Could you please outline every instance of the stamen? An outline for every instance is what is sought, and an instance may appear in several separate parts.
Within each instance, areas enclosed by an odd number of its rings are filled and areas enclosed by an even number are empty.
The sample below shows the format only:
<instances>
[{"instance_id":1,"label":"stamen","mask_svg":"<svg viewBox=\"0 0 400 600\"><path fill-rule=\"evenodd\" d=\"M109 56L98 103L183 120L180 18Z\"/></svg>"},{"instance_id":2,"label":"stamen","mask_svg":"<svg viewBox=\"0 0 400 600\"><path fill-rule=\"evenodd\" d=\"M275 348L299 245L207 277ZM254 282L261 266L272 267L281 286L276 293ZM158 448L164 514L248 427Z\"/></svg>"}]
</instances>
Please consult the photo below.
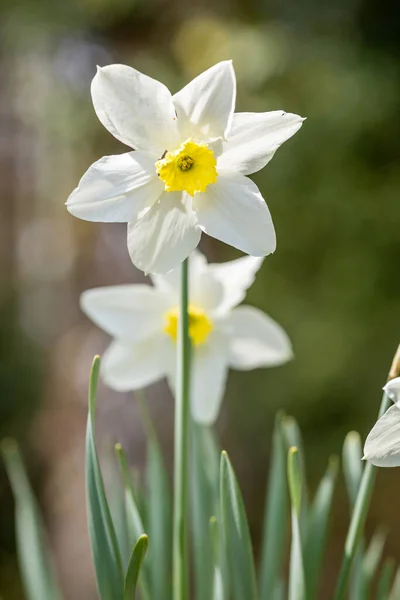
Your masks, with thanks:
<instances>
[{"instance_id":1,"label":"stamen","mask_svg":"<svg viewBox=\"0 0 400 600\"><path fill-rule=\"evenodd\" d=\"M190 156L186 155L185 156L181 156L178 160L178 167L183 171L188 171L193 166L194 162L194 161Z\"/></svg>"}]
</instances>

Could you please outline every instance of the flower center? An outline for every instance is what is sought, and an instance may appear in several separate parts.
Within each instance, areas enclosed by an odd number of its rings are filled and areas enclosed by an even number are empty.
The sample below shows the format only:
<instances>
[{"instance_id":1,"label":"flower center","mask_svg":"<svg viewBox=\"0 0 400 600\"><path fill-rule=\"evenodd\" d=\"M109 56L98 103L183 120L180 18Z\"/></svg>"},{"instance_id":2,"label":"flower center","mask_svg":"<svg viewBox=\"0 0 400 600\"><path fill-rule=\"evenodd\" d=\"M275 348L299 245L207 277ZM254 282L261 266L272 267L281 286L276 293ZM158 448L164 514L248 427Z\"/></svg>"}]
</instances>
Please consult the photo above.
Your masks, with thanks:
<instances>
[{"instance_id":1,"label":"flower center","mask_svg":"<svg viewBox=\"0 0 400 600\"><path fill-rule=\"evenodd\" d=\"M206 342L213 328L213 324L202 309L190 304L188 308L189 332L189 336L193 345L196 346L200 345ZM178 328L179 310L177 306L167 312L164 317L165 321L164 332L171 336L171 337L176 343L178 334Z\"/></svg>"},{"instance_id":2,"label":"flower center","mask_svg":"<svg viewBox=\"0 0 400 600\"><path fill-rule=\"evenodd\" d=\"M190 156L186 155L185 156L181 156L178 160L178 167L183 171L188 171L193 166L194 162L194 161Z\"/></svg>"},{"instance_id":3,"label":"flower center","mask_svg":"<svg viewBox=\"0 0 400 600\"><path fill-rule=\"evenodd\" d=\"M216 161L214 153L205 143L197 142L190 137L176 150L171 152L167 151L163 157L155 163L156 169L159 176L165 186L165 191L185 191L192 196L197 192L204 192L209 184L215 183L217 178Z\"/></svg>"}]
</instances>

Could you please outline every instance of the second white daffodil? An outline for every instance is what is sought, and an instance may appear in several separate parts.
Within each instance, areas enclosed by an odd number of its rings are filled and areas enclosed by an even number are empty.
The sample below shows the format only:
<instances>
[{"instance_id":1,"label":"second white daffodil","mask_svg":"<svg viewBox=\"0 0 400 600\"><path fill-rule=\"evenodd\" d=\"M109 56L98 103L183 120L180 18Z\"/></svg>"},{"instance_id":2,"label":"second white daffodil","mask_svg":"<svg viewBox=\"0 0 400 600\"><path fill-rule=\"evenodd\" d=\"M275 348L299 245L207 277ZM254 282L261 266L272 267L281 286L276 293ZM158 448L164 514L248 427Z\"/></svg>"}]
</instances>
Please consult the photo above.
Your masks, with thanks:
<instances>
[{"instance_id":1,"label":"second white daffodil","mask_svg":"<svg viewBox=\"0 0 400 600\"><path fill-rule=\"evenodd\" d=\"M244 299L247 288L251 285L262 262L259 258L245 257L230 262L208 265L204 256L198 252L194 252L189 259L189 335L192 343L191 376L191 404L193 419L204 424L212 423L216 419L224 392L228 368L245 370L282 364L292 358L291 344L286 334L278 324L260 310L249 306L236 307ZM175 390L176 350L178 322L179 268L166 275L156 275L152 277L154 286L144 285L125 285L93 289L82 293L81 306L84 312L101 328L115 338L102 359L103 378L110 387L120 391L140 389L166 376L172 389Z\"/></svg>"},{"instance_id":2,"label":"second white daffodil","mask_svg":"<svg viewBox=\"0 0 400 600\"><path fill-rule=\"evenodd\" d=\"M145 272L165 273L179 265L197 246L203 232L254 256L266 256L274 251L276 244L275 233L269 210L257 187L247 176L261 169L270 161L278 147L301 127L303 119L297 115L278 111L262 113L235 113L236 83L232 62L225 60L201 74L173 97L163 84L127 66L112 65L99 69L92 83L92 100L99 120L119 140L135 150L121 155L104 157L90 167L68 199L67 208L75 216L89 221L128 222L128 246L132 262Z\"/></svg>"}]
</instances>

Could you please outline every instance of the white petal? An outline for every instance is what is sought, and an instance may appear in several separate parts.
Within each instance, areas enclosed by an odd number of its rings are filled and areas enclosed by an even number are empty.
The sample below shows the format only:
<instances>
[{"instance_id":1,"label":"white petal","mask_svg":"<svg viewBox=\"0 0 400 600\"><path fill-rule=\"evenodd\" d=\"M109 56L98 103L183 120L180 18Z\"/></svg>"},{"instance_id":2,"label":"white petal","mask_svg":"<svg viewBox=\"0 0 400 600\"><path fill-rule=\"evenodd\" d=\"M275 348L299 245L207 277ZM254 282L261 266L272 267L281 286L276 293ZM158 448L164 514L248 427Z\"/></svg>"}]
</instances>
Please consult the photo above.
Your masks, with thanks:
<instances>
[{"instance_id":1,"label":"white petal","mask_svg":"<svg viewBox=\"0 0 400 600\"><path fill-rule=\"evenodd\" d=\"M204 309L212 318L218 311L224 297L224 289L222 283L209 272L206 270L201 274L200 274L191 281L190 292L190 301L195 305Z\"/></svg>"},{"instance_id":2,"label":"white petal","mask_svg":"<svg viewBox=\"0 0 400 600\"><path fill-rule=\"evenodd\" d=\"M102 124L119 140L135 149L153 150L160 155L167 149L175 148L179 143L177 121L175 111L170 92L163 84L151 78L128 66L115 64L99 68L92 82L91 88L93 104L97 115Z\"/></svg>"},{"instance_id":3,"label":"white petal","mask_svg":"<svg viewBox=\"0 0 400 600\"><path fill-rule=\"evenodd\" d=\"M293 355L290 341L287 335L280 325L259 309L248 306L241 306L233 310L229 316L230 336L230 366L235 369L244 370L280 365L291 359Z\"/></svg>"},{"instance_id":4,"label":"white petal","mask_svg":"<svg viewBox=\"0 0 400 600\"><path fill-rule=\"evenodd\" d=\"M392 401L398 405L398 408L400 408L400 376L389 381L383 388L383 389L387 395Z\"/></svg>"},{"instance_id":5,"label":"white petal","mask_svg":"<svg viewBox=\"0 0 400 600\"><path fill-rule=\"evenodd\" d=\"M271 216L269 210L256 185L249 179L238 173L224 171L219 173L216 184L209 185L205 193L195 194L193 206L197 213L198 222L202 230L209 235L241 250L253 256L265 256L273 252L276 247L276 238Z\"/></svg>"},{"instance_id":6,"label":"white petal","mask_svg":"<svg viewBox=\"0 0 400 600\"><path fill-rule=\"evenodd\" d=\"M224 394L228 370L228 340L221 332L213 330L206 343L196 347L192 347L191 362L191 373L190 400L192 417L195 421L205 425L211 424L217 419L220 407ZM168 379L172 392L176 391L176 369L171 369L168 374Z\"/></svg>"},{"instance_id":7,"label":"white petal","mask_svg":"<svg viewBox=\"0 0 400 600\"><path fill-rule=\"evenodd\" d=\"M209 266L204 255L195 249L189 256L189 302L211 314L212 317L216 309L220 306L224 296L224 289L222 284L209 270ZM152 275L151 279L159 289L173 293L177 304L179 300L180 276L180 266L163 275Z\"/></svg>"},{"instance_id":8,"label":"white petal","mask_svg":"<svg viewBox=\"0 0 400 600\"><path fill-rule=\"evenodd\" d=\"M170 361L170 356L171 348L166 339L161 336L154 336L153 338L143 341L138 345L121 342L117 340L112 343L107 350L104 355L101 368L103 378L106 384L118 391L127 391L140 389L157 381L164 377Z\"/></svg>"},{"instance_id":9,"label":"white petal","mask_svg":"<svg viewBox=\"0 0 400 600\"><path fill-rule=\"evenodd\" d=\"M218 168L227 169L247 175L256 172L265 166L272 158L277 149L300 129L304 119L300 116L282 111L274 111L263 113L235 113L233 117L232 126L227 141L224 145L222 153L218 160Z\"/></svg>"},{"instance_id":10,"label":"white petal","mask_svg":"<svg viewBox=\"0 0 400 600\"><path fill-rule=\"evenodd\" d=\"M164 192L158 201L152 205L148 212L135 223L128 225L128 248L133 263L140 269L147 273L165 273L179 265L196 247L200 241L201 231L198 226L196 216L185 199L185 195L180 192Z\"/></svg>"},{"instance_id":11,"label":"white petal","mask_svg":"<svg viewBox=\"0 0 400 600\"><path fill-rule=\"evenodd\" d=\"M249 256L245 256L235 260L216 264L209 264L208 271L216 280L220 282L223 288L223 297L218 308L221 313L226 311L241 303L245 297L247 289L253 284L255 277L263 262L263 258Z\"/></svg>"},{"instance_id":12,"label":"white petal","mask_svg":"<svg viewBox=\"0 0 400 600\"><path fill-rule=\"evenodd\" d=\"M150 274L150 278L155 286L164 291L172 292L178 300L178 296L180 287L180 277L181 271L179 266L165 274ZM207 267L207 261L205 256L199 251L196 249L188 256L189 264L189 294L190 294L193 286Z\"/></svg>"},{"instance_id":13,"label":"white petal","mask_svg":"<svg viewBox=\"0 0 400 600\"><path fill-rule=\"evenodd\" d=\"M236 98L236 80L233 66L231 61L224 61L215 65L198 76L187 85L179 92L172 97L177 113L182 137L192 136L202 139L221 137L226 137L230 129Z\"/></svg>"},{"instance_id":14,"label":"white petal","mask_svg":"<svg viewBox=\"0 0 400 600\"><path fill-rule=\"evenodd\" d=\"M125 222L134 221L141 210L150 205L163 193L163 185L156 174L153 155L138 151L115 156L106 156L94 163L82 177L77 187L68 198L66 205L70 213L79 218L90 221L111 222Z\"/></svg>"},{"instance_id":15,"label":"white petal","mask_svg":"<svg viewBox=\"0 0 400 600\"><path fill-rule=\"evenodd\" d=\"M167 294L147 285L122 285L120 286L112 286L87 290L81 295L80 304L83 311L95 324L112 336L128 341L135 342L150 337L156 333L162 331L164 325L163 316L170 307L170 298Z\"/></svg>"},{"instance_id":16,"label":"white petal","mask_svg":"<svg viewBox=\"0 0 400 600\"><path fill-rule=\"evenodd\" d=\"M228 370L228 351L226 339L218 332L214 332L210 335L206 344L199 346L194 349L192 354L193 358L191 372L191 408L192 416L194 420L205 425L211 424L217 419L221 403L224 395Z\"/></svg>"},{"instance_id":17,"label":"white petal","mask_svg":"<svg viewBox=\"0 0 400 600\"><path fill-rule=\"evenodd\" d=\"M400 410L396 405L392 405L387 411L377 422L367 437L364 448L364 458L376 466L381 467L393 467L400 466Z\"/></svg>"}]
</instances>

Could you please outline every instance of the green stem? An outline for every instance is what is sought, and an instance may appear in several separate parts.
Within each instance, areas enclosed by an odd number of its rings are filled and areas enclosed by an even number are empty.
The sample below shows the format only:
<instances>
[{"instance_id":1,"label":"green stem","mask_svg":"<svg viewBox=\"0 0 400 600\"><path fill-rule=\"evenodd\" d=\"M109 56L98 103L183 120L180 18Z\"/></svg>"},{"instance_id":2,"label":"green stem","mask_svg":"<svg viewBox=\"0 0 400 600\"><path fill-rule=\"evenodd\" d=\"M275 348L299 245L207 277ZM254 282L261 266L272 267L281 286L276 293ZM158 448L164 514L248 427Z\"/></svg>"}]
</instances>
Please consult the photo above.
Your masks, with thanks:
<instances>
[{"instance_id":1,"label":"green stem","mask_svg":"<svg viewBox=\"0 0 400 600\"><path fill-rule=\"evenodd\" d=\"M352 564L361 538L372 494L376 472L375 467L368 461L365 467L356 499L348 532L345 543L345 548L338 580L337 586L335 591L334 600L343 600L346 591ZM379 412L378 419L384 414L391 404L390 400L384 392L382 399Z\"/></svg>"},{"instance_id":2,"label":"green stem","mask_svg":"<svg viewBox=\"0 0 400 600\"><path fill-rule=\"evenodd\" d=\"M188 260L184 260L181 267L181 279L180 294L177 359L177 384L175 404L174 471L173 550L173 600L186 600L188 587L188 555L187 532L188 462L188 424L189 416L190 348L188 312Z\"/></svg>"}]
</instances>

